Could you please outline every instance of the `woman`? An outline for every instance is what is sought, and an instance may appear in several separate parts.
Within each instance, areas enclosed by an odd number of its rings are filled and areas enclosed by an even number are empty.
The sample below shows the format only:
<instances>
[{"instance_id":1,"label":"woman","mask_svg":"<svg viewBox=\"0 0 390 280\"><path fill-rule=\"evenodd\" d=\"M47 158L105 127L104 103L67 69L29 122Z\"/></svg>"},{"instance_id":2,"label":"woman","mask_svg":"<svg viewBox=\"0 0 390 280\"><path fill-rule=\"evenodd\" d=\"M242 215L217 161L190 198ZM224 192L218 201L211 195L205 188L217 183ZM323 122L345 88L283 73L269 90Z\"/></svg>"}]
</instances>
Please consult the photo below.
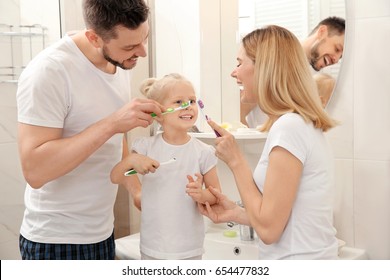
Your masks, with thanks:
<instances>
[{"instance_id":1,"label":"woman","mask_svg":"<svg viewBox=\"0 0 390 280\"><path fill-rule=\"evenodd\" d=\"M332 219L332 157L323 133L331 128L336 124L323 109L301 45L295 36L286 29L276 26L270 26L254 31L244 37L238 56L238 64L232 75L242 89L240 101L248 103L256 102L262 111L269 115L261 130L269 133L261 157L253 174L249 165L245 159L232 135L210 120L209 125L222 135L216 139L216 155L227 164L233 173L245 209L235 204L217 190L210 188L213 194L217 196L219 203L212 205L198 205L200 212L216 222L234 221L241 224L250 225L254 228L259 238L259 258L264 259L337 259L337 241Z\"/></svg>"}]
</instances>

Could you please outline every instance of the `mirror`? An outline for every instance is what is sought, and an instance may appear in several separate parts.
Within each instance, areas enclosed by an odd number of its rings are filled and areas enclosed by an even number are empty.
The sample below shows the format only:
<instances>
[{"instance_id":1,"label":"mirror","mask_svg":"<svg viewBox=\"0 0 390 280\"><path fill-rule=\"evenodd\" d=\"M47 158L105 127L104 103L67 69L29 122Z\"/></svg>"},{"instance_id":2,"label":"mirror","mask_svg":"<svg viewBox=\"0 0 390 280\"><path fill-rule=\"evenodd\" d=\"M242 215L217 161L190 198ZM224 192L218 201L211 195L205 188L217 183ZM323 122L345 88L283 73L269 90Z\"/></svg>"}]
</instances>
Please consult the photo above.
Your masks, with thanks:
<instances>
[{"instance_id":1,"label":"mirror","mask_svg":"<svg viewBox=\"0 0 390 280\"><path fill-rule=\"evenodd\" d=\"M311 30L323 19L329 16L337 16L345 18L345 5L344 0L231 0L227 1L189 0L185 2L177 0L149 0L152 10L152 17L153 22L151 39L149 43L151 49L149 57L152 62L151 75L159 77L170 72L180 72L193 82L199 98L204 102L206 113L217 122L228 122L232 124L240 122L240 98L235 80L229 76L236 65L236 57L240 42L242 36L256 28L268 24L275 24L283 26L292 31L301 40L305 39ZM341 61L339 63L325 68L320 71L331 75L336 80L340 69ZM207 131L208 127L201 118L198 122L201 130Z\"/></svg>"},{"instance_id":2,"label":"mirror","mask_svg":"<svg viewBox=\"0 0 390 280\"><path fill-rule=\"evenodd\" d=\"M280 1L260 0L239 0L239 33L241 37L256 28L270 24L274 24L282 26L288 29L294 33L300 41L303 41L321 20L330 16L336 16L345 19L345 0L284 0ZM329 74L335 78L337 77L341 63L340 62L322 69L321 72Z\"/></svg>"},{"instance_id":3,"label":"mirror","mask_svg":"<svg viewBox=\"0 0 390 280\"><path fill-rule=\"evenodd\" d=\"M345 19L345 4L344 0L286 0L279 1L258 0L239 0L239 33L241 38L251 31L262 26L272 24L283 26L294 33L301 42L308 57L313 44L308 41L305 42L309 34L317 25L322 20L330 16L336 16ZM321 100L324 108L328 105L334 90L338 76L341 64L341 58L337 63L325 67L317 72L312 66L313 75L318 87ZM261 115L260 111L256 114L252 113L245 118L246 112L257 105L242 104L241 111L241 121L246 123L252 127L256 127L255 123L260 124L266 117Z\"/></svg>"}]
</instances>

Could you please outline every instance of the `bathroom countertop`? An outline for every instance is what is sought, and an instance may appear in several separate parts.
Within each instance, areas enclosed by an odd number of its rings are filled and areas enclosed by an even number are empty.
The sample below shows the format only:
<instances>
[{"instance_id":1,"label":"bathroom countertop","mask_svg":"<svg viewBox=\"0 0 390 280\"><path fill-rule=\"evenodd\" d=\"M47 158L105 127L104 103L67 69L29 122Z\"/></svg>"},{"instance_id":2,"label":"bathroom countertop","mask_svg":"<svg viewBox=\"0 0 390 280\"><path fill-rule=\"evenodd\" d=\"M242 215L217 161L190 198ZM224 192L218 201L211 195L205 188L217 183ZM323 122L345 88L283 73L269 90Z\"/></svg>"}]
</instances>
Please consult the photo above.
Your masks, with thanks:
<instances>
[{"instance_id":1,"label":"bathroom countertop","mask_svg":"<svg viewBox=\"0 0 390 280\"><path fill-rule=\"evenodd\" d=\"M242 241L239 236L239 232L236 228L238 234L234 237L227 237L223 235L224 229L211 229L206 232L205 241L205 253L203 256L203 260L212 259L258 259L258 253L257 238L252 241ZM115 240L116 246L116 257L121 260L140 260L140 255L139 244L140 234L138 233L123 237ZM339 260L361 260L368 259L366 252L362 249L343 246L339 249Z\"/></svg>"},{"instance_id":2,"label":"bathroom countertop","mask_svg":"<svg viewBox=\"0 0 390 280\"><path fill-rule=\"evenodd\" d=\"M368 260L368 258L367 253L363 249L348 247L341 247L339 253L339 259L342 260Z\"/></svg>"}]
</instances>

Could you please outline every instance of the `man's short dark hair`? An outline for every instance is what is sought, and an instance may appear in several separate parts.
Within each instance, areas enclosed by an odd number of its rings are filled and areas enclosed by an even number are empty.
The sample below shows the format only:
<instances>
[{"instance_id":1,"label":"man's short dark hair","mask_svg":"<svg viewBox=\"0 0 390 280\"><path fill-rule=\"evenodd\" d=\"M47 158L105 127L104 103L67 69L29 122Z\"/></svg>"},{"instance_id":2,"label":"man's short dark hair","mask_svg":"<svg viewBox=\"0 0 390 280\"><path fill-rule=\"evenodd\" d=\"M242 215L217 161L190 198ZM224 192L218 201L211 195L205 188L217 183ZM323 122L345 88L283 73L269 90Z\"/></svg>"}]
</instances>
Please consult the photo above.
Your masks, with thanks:
<instances>
[{"instance_id":1,"label":"man's short dark hair","mask_svg":"<svg viewBox=\"0 0 390 280\"><path fill-rule=\"evenodd\" d=\"M144 0L83 0L83 14L86 27L93 30L106 41L117 37L116 28L118 26L123 26L130 29L136 29L148 19L149 9Z\"/></svg>"},{"instance_id":2,"label":"man's short dark hair","mask_svg":"<svg viewBox=\"0 0 390 280\"><path fill-rule=\"evenodd\" d=\"M334 16L323 19L319 22L317 26L313 29L309 35L309 36L315 33L321 25L326 25L328 29L329 36L338 35L343 35L345 32L345 20L342 18Z\"/></svg>"}]
</instances>

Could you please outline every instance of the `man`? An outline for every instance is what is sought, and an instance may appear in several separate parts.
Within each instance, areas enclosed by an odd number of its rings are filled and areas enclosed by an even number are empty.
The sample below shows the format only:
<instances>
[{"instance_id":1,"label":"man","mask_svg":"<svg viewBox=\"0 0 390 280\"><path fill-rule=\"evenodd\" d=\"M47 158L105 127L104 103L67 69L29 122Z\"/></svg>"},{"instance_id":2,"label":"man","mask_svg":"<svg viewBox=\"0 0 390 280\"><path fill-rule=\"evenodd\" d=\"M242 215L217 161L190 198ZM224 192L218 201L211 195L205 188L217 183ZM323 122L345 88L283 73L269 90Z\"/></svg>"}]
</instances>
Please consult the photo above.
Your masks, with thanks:
<instances>
[{"instance_id":1,"label":"man","mask_svg":"<svg viewBox=\"0 0 390 280\"><path fill-rule=\"evenodd\" d=\"M338 17L328 17L320 22L311 32L307 38L301 43L310 64L315 71L318 71L325 67L338 63L338 62L342 56L344 46L345 24L345 20Z\"/></svg>"},{"instance_id":2,"label":"man","mask_svg":"<svg viewBox=\"0 0 390 280\"><path fill-rule=\"evenodd\" d=\"M319 71L325 67L338 63L338 62L342 56L344 46L345 24L345 20L338 17L328 17L319 22L317 26L312 30L307 38L301 42L301 44L308 59L308 61L314 71ZM244 103L240 102L240 118L241 122L249 127L255 128L263 123L267 118L267 117L260 109L256 103Z\"/></svg>"},{"instance_id":3,"label":"man","mask_svg":"<svg viewBox=\"0 0 390 280\"><path fill-rule=\"evenodd\" d=\"M22 168L27 184L25 195L26 208L20 232L20 248L22 259L115 259L115 246L113 232L113 208L118 187L110 182L110 170L122 157L122 148L127 149L122 134L138 126L146 127L154 121L149 113L153 112L160 116L162 108L155 101L134 99L129 103L130 81L127 70L135 68L138 57L146 57L146 42L149 34L148 17L149 9L143 0L83 0L84 19L87 29L63 38L57 43L47 48L31 61L20 77L17 94L18 116L18 143Z\"/></svg>"}]
</instances>

